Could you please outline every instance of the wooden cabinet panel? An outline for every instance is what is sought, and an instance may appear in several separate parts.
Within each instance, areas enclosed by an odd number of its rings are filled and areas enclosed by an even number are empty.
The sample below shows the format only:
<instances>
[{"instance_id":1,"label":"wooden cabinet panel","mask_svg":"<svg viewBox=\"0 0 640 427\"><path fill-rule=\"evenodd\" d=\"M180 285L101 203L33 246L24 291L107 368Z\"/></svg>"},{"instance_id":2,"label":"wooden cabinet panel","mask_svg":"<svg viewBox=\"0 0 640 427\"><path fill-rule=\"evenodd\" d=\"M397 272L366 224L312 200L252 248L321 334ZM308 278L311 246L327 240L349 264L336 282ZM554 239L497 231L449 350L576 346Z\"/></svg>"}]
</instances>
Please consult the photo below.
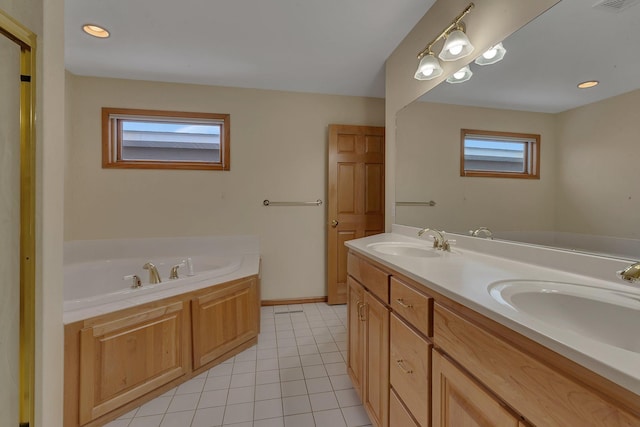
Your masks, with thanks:
<instances>
[{"instance_id":1,"label":"wooden cabinet panel","mask_svg":"<svg viewBox=\"0 0 640 427\"><path fill-rule=\"evenodd\" d=\"M348 266L347 266L349 274L366 287L371 292L384 302L388 304L389 302L389 274L350 252L348 255Z\"/></svg>"},{"instance_id":2,"label":"wooden cabinet panel","mask_svg":"<svg viewBox=\"0 0 640 427\"><path fill-rule=\"evenodd\" d=\"M476 378L535 425L544 426L581 426L585 425L610 426L640 426L640 420L587 388L580 383L566 376L560 371L553 369L484 329L479 327L446 308L436 304L434 318L434 344L463 366Z\"/></svg>"},{"instance_id":3,"label":"wooden cabinet panel","mask_svg":"<svg viewBox=\"0 0 640 427\"><path fill-rule=\"evenodd\" d=\"M190 369L189 358L189 334L188 323L185 319L185 308L182 300L168 305L152 308L118 319L107 317L80 331L79 421L83 424L108 412L144 394L183 375Z\"/></svg>"},{"instance_id":4,"label":"wooden cabinet panel","mask_svg":"<svg viewBox=\"0 0 640 427\"><path fill-rule=\"evenodd\" d=\"M390 319L390 383L415 418L422 427L428 427L430 415L430 387L431 345L412 330L393 313Z\"/></svg>"},{"instance_id":5,"label":"wooden cabinet panel","mask_svg":"<svg viewBox=\"0 0 640 427\"><path fill-rule=\"evenodd\" d=\"M405 406L404 406L394 390L392 388L390 392L389 415L390 420L389 425L392 427L420 427L412 417L410 413ZM421 426L423 427L429 426L427 425Z\"/></svg>"},{"instance_id":6,"label":"wooden cabinet panel","mask_svg":"<svg viewBox=\"0 0 640 427\"><path fill-rule=\"evenodd\" d=\"M257 297L257 281L254 277L234 282L228 285L222 285L214 290L193 299L192 304L193 344L193 359L194 369L214 360L241 344L252 338L257 336L259 320L255 309Z\"/></svg>"},{"instance_id":7,"label":"wooden cabinet panel","mask_svg":"<svg viewBox=\"0 0 640 427\"><path fill-rule=\"evenodd\" d=\"M432 326L433 298L421 293L394 277L390 278L391 308L409 323L425 335L429 337L433 335Z\"/></svg>"},{"instance_id":8,"label":"wooden cabinet panel","mask_svg":"<svg viewBox=\"0 0 640 427\"><path fill-rule=\"evenodd\" d=\"M519 419L505 408L488 393L438 352L433 351L433 427L519 427ZM566 424L566 426L573 425L583 425L581 424Z\"/></svg>"},{"instance_id":9,"label":"wooden cabinet panel","mask_svg":"<svg viewBox=\"0 0 640 427\"><path fill-rule=\"evenodd\" d=\"M365 372L363 404L375 426L388 427L389 381L389 309L369 293L365 292L364 300L365 304L364 310L366 319L365 346Z\"/></svg>"},{"instance_id":10,"label":"wooden cabinet panel","mask_svg":"<svg viewBox=\"0 0 640 427\"><path fill-rule=\"evenodd\" d=\"M364 304L364 288L352 278L348 276L348 335L347 370L356 391L362 400L362 387L364 358L364 320L362 312Z\"/></svg>"}]
</instances>

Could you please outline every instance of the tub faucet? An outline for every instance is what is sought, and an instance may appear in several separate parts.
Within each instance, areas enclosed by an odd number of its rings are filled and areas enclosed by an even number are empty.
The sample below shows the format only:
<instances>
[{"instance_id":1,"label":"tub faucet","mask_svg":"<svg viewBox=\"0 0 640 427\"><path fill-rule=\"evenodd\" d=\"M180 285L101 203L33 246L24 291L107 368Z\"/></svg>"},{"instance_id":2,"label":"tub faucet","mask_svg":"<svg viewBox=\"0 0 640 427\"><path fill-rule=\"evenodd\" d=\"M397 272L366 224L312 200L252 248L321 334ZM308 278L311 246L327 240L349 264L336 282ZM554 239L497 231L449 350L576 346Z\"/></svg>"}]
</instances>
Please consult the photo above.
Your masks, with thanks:
<instances>
[{"instance_id":1,"label":"tub faucet","mask_svg":"<svg viewBox=\"0 0 640 427\"><path fill-rule=\"evenodd\" d=\"M635 282L640 281L640 262L636 262L625 269L617 272L617 275L622 279L626 281L634 283Z\"/></svg>"},{"instance_id":2,"label":"tub faucet","mask_svg":"<svg viewBox=\"0 0 640 427\"><path fill-rule=\"evenodd\" d=\"M426 233L431 233L434 237L433 248L445 251L450 251L450 243L444 236L444 232L439 231L435 229L425 228L418 232L419 237Z\"/></svg>"},{"instance_id":3,"label":"tub faucet","mask_svg":"<svg viewBox=\"0 0 640 427\"><path fill-rule=\"evenodd\" d=\"M185 266L185 262L174 265L170 270L170 274L169 279L171 280L178 279L179 277L178 273L178 269Z\"/></svg>"},{"instance_id":4,"label":"tub faucet","mask_svg":"<svg viewBox=\"0 0 640 427\"><path fill-rule=\"evenodd\" d=\"M491 230L489 228L485 227L479 227L478 229L474 230L470 230L469 233L472 237L480 237L480 234L484 234L486 238L493 240L493 234Z\"/></svg>"},{"instance_id":5,"label":"tub faucet","mask_svg":"<svg viewBox=\"0 0 640 427\"><path fill-rule=\"evenodd\" d=\"M150 284L154 284L161 283L162 281L156 267L153 263L149 262L145 263L142 269L149 270L149 282Z\"/></svg>"}]
</instances>

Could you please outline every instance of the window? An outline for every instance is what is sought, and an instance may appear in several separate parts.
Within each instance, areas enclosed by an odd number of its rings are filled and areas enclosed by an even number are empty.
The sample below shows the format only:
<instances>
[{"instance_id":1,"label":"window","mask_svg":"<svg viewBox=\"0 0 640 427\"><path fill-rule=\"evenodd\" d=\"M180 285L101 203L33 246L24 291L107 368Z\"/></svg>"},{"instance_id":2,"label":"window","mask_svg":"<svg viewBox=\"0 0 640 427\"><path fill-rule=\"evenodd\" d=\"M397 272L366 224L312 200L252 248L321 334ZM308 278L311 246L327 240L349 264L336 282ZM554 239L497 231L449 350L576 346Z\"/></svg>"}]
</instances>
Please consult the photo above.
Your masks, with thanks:
<instances>
[{"instance_id":1,"label":"window","mask_svg":"<svg viewBox=\"0 0 640 427\"><path fill-rule=\"evenodd\" d=\"M103 168L180 169L229 170L230 159L229 114L195 113L128 109L102 108L102 120Z\"/></svg>"},{"instance_id":2,"label":"window","mask_svg":"<svg viewBox=\"0 0 640 427\"><path fill-rule=\"evenodd\" d=\"M460 170L461 176L474 177L493 177L539 179L540 145L540 135L477 130L461 129L461 147Z\"/></svg>"}]
</instances>

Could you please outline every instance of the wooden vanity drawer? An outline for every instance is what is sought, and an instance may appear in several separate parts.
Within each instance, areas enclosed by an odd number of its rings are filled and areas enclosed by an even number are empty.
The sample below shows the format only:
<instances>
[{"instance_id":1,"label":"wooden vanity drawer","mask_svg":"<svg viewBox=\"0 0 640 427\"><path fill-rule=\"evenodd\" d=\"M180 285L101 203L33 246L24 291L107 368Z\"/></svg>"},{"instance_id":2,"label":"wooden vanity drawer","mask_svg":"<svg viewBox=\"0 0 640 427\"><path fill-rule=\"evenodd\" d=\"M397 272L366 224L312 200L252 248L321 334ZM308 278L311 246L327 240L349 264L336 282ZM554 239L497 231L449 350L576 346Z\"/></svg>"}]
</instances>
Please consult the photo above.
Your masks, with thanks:
<instances>
[{"instance_id":1,"label":"wooden vanity drawer","mask_svg":"<svg viewBox=\"0 0 640 427\"><path fill-rule=\"evenodd\" d=\"M430 411L430 384L431 346L428 342L411 329L396 315L392 313L390 321L390 384L397 393L418 422L420 426L427 427L429 423Z\"/></svg>"},{"instance_id":2,"label":"wooden vanity drawer","mask_svg":"<svg viewBox=\"0 0 640 427\"><path fill-rule=\"evenodd\" d=\"M389 414L390 420L389 425L393 427L420 427L414 420L407 409L403 404L397 395L393 388L390 393L390 405Z\"/></svg>"},{"instance_id":3,"label":"wooden vanity drawer","mask_svg":"<svg viewBox=\"0 0 640 427\"><path fill-rule=\"evenodd\" d=\"M373 294L387 304L389 303L389 274L350 252L348 255L348 262L347 269L348 273L364 286Z\"/></svg>"},{"instance_id":4,"label":"wooden vanity drawer","mask_svg":"<svg viewBox=\"0 0 640 427\"><path fill-rule=\"evenodd\" d=\"M534 354L526 352L436 302L434 310L434 344L465 368L473 376L492 391L501 399L534 424L540 426L640 426L640 419L620 408L606 396L597 390L590 388L565 374L570 371L571 361L565 360L565 369L554 369L538 360L539 356L535 352L536 344L532 342L528 347Z\"/></svg>"},{"instance_id":5,"label":"wooden vanity drawer","mask_svg":"<svg viewBox=\"0 0 640 427\"><path fill-rule=\"evenodd\" d=\"M433 298L421 293L392 276L390 282L391 306L394 311L426 336L431 337L433 334L432 324Z\"/></svg>"}]
</instances>

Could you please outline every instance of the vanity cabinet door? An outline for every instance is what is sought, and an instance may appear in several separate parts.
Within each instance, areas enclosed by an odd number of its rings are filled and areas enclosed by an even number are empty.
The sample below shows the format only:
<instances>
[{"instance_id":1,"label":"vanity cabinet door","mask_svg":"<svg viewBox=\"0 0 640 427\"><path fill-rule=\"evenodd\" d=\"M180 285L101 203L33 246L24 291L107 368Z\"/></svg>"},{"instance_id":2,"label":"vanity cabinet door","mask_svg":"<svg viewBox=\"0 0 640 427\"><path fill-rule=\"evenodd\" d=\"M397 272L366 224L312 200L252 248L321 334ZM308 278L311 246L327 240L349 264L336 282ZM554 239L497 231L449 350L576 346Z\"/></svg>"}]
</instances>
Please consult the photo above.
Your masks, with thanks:
<instances>
[{"instance_id":1,"label":"vanity cabinet door","mask_svg":"<svg viewBox=\"0 0 640 427\"><path fill-rule=\"evenodd\" d=\"M418 422L421 427L428 427L430 415L430 367L431 345L410 328L393 313L391 317L390 326L391 335L390 348L390 385L397 393Z\"/></svg>"},{"instance_id":2,"label":"vanity cabinet door","mask_svg":"<svg viewBox=\"0 0 640 427\"><path fill-rule=\"evenodd\" d=\"M365 374L363 404L373 424L380 427L388 427L389 389L389 322L390 310L370 293L365 292L364 300L365 304L364 310L365 320Z\"/></svg>"},{"instance_id":3,"label":"vanity cabinet door","mask_svg":"<svg viewBox=\"0 0 640 427\"><path fill-rule=\"evenodd\" d=\"M493 397L447 359L438 352L433 351L433 406L432 410L433 416L433 427L457 427L462 426L477 427L517 427L521 426L519 419L505 408Z\"/></svg>"},{"instance_id":4,"label":"vanity cabinet door","mask_svg":"<svg viewBox=\"0 0 640 427\"><path fill-rule=\"evenodd\" d=\"M192 303L193 364L196 369L222 356L236 347L258 336L259 314L255 309L258 296L258 286L256 277L252 277L216 287L213 290L194 298Z\"/></svg>"},{"instance_id":5,"label":"vanity cabinet door","mask_svg":"<svg viewBox=\"0 0 640 427\"><path fill-rule=\"evenodd\" d=\"M362 400L362 389L364 358L364 315L362 311L364 307L364 288L349 276L347 280L348 287L347 291L348 313L348 341L347 364L347 370L357 393Z\"/></svg>"},{"instance_id":6,"label":"vanity cabinet door","mask_svg":"<svg viewBox=\"0 0 640 427\"><path fill-rule=\"evenodd\" d=\"M186 374L190 369L189 356L189 330L184 301L179 301L165 305L142 310L132 309L130 316L119 313L97 318L80 331L79 420L81 425L101 416L161 386Z\"/></svg>"}]
</instances>

